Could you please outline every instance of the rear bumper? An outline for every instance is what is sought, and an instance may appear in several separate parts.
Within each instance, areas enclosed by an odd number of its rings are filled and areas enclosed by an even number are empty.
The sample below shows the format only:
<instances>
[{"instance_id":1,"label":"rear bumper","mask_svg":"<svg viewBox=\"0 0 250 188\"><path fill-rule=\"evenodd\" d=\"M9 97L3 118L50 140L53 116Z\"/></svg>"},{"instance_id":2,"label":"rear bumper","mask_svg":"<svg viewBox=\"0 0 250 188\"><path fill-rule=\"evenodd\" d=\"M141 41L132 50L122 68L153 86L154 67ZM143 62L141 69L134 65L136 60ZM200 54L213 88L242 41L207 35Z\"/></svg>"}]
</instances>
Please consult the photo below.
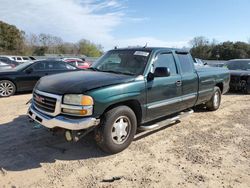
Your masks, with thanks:
<instances>
[{"instance_id":1,"label":"rear bumper","mask_svg":"<svg viewBox=\"0 0 250 188\"><path fill-rule=\"evenodd\" d=\"M67 117L61 115L55 116L57 117L52 117L44 114L35 109L32 104L28 111L28 116L33 120L46 127L51 129L56 127L65 129L70 130L82 130L90 128L98 125L100 121L100 120L95 118L89 117L78 119L71 119Z\"/></svg>"}]
</instances>

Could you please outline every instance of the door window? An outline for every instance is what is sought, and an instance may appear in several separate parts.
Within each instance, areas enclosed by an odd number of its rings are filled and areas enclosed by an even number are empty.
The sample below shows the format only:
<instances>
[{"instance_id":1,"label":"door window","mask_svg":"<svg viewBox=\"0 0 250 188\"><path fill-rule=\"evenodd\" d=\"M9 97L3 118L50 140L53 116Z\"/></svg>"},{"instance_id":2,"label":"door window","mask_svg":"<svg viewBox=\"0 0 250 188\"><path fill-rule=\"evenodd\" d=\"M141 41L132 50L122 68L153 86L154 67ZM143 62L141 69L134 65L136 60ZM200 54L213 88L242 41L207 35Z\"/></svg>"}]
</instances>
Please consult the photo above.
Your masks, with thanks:
<instances>
[{"instance_id":1,"label":"door window","mask_svg":"<svg viewBox=\"0 0 250 188\"><path fill-rule=\"evenodd\" d=\"M36 62L34 66L33 64L33 67L32 67L34 71L44 71L45 69L45 62L37 62L37 64Z\"/></svg>"},{"instance_id":2,"label":"door window","mask_svg":"<svg viewBox=\"0 0 250 188\"><path fill-rule=\"evenodd\" d=\"M50 61L46 62L46 69L49 70L71 70L76 69L76 68L72 66L67 63L59 61L53 61L49 62Z\"/></svg>"},{"instance_id":3,"label":"door window","mask_svg":"<svg viewBox=\"0 0 250 188\"><path fill-rule=\"evenodd\" d=\"M163 53L159 55L158 55L156 60L154 64L155 66L155 68L154 69L158 67L165 67L169 68L170 72L170 75L175 75L177 74L177 70L175 61L173 56L172 53Z\"/></svg>"},{"instance_id":4,"label":"door window","mask_svg":"<svg viewBox=\"0 0 250 188\"><path fill-rule=\"evenodd\" d=\"M182 72L183 73L192 73L194 72L193 61L191 57L190 58L189 54L177 54L180 64Z\"/></svg>"}]
</instances>

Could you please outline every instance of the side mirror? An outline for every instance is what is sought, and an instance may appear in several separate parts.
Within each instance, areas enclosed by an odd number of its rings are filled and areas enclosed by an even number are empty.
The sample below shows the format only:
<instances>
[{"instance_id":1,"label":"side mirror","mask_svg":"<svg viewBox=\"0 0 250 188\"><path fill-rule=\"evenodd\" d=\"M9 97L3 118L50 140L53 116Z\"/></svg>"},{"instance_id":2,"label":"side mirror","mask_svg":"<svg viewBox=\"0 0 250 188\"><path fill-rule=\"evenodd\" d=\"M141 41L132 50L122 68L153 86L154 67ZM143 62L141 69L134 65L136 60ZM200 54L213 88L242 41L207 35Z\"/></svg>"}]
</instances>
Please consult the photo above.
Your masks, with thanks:
<instances>
[{"instance_id":1,"label":"side mirror","mask_svg":"<svg viewBox=\"0 0 250 188\"><path fill-rule=\"evenodd\" d=\"M25 70L25 73L29 74L33 72L33 68L29 68Z\"/></svg>"},{"instance_id":2,"label":"side mirror","mask_svg":"<svg viewBox=\"0 0 250 188\"><path fill-rule=\"evenodd\" d=\"M170 69L166 67L157 67L154 72L154 76L157 77L169 77L170 75Z\"/></svg>"}]
</instances>

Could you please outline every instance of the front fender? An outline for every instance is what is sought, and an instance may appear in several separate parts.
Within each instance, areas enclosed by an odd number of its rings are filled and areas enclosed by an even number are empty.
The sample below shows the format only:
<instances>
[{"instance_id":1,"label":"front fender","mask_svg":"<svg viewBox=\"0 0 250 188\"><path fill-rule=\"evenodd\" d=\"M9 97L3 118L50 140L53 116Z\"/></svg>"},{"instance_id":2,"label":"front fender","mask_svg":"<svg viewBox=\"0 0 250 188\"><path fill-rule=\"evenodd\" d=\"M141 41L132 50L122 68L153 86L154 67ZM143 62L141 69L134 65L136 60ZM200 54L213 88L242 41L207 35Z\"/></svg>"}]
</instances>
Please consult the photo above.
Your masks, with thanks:
<instances>
[{"instance_id":1,"label":"front fender","mask_svg":"<svg viewBox=\"0 0 250 188\"><path fill-rule=\"evenodd\" d=\"M124 101L136 100L143 106L146 102L145 83L141 81L142 82L135 82L117 85L118 86L112 86L98 89L89 93L88 94L93 97L94 101L94 117L98 117L103 114L106 109L112 105L119 103L126 102Z\"/></svg>"}]
</instances>

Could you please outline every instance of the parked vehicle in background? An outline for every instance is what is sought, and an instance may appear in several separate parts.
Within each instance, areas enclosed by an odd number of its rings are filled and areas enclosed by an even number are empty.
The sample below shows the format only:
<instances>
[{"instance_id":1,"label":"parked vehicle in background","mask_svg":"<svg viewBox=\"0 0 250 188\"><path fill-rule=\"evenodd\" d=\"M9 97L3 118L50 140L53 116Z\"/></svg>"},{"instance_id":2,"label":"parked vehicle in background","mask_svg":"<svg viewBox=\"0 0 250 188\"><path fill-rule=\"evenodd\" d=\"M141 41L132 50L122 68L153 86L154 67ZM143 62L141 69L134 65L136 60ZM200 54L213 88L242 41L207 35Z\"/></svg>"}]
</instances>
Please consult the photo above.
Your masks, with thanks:
<instances>
[{"instance_id":1,"label":"parked vehicle in background","mask_svg":"<svg viewBox=\"0 0 250 188\"><path fill-rule=\"evenodd\" d=\"M29 59L33 61L37 59L36 58L32 56L29 56Z\"/></svg>"},{"instance_id":2,"label":"parked vehicle in background","mask_svg":"<svg viewBox=\"0 0 250 188\"><path fill-rule=\"evenodd\" d=\"M206 62L209 67L223 67L227 61L219 60L204 60L202 61Z\"/></svg>"},{"instance_id":3,"label":"parked vehicle in background","mask_svg":"<svg viewBox=\"0 0 250 188\"><path fill-rule=\"evenodd\" d=\"M9 65L0 61L0 72L3 70L10 69L13 67Z\"/></svg>"},{"instance_id":4,"label":"parked vehicle in background","mask_svg":"<svg viewBox=\"0 0 250 188\"><path fill-rule=\"evenodd\" d=\"M195 58L194 61L194 66L197 68L204 67L208 66L207 63L202 60L198 58Z\"/></svg>"},{"instance_id":5,"label":"parked vehicle in background","mask_svg":"<svg viewBox=\"0 0 250 188\"><path fill-rule=\"evenodd\" d=\"M250 94L250 59L234 59L236 60L231 60L227 62L225 66L230 70L231 78L230 85L230 89L234 91L240 91L247 94Z\"/></svg>"},{"instance_id":6,"label":"parked vehicle in background","mask_svg":"<svg viewBox=\"0 0 250 188\"><path fill-rule=\"evenodd\" d=\"M13 69L0 72L0 97L7 97L15 94L15 92L28 91L32 91L33 88L39 79L44 76L54 74L71 71L80 70L73 66L72 66L65 62L60 60L39 60L39 61L23 63ZM53 82L53 80L50 81Z\"/></svg>"},{"instance_id":7,"label":"parked vehicle in background","mask_svg":"<svg viewBox=\"0 0 250 188\"><path fill-rule=\"evenodd\" d=\"M22 56L12 56L13 59L17 62L22 63L31 61L32 60L28 57Z\"/></svg>"},{"instance_id":8,"label":"parked vehicle in background","mask_svg":"<svg viewBox=\"0 0 250 188\"><path fill-rule=\"evenodd\" d=\"M19 63L11 59L10 57L0 56L0 61L7 64L13 68L19 65Z\"/></svg>"},{"instance_id":9,"label":"parked vehicle in background","mask_svg":"<svg viewBox=\"0 0 250 188\"><path fill-rule=\"evenodd\" d=\"M81 60L83 59L77 58L63 58L64 61L78 68L83 69L87 69L91 66L90 65L88 62Z\"/></svg>"},{"instance_id":10,"label":"parked vehicle in background","mask_svg":"<svg viewBox=\"0 0 250 188\"><path fill-rule=\"evenodd\" d=\"M128 147L134 138L137 128L144 130L148 130L158 128L161 124L158 122L152 125L152 121L170 115L180 112L184 112L177 116L170 118L163 122L163 126L178 120L184 114L192 113L192 110L186 110L197 105L205 104L207 110L215 111L220 107L222 93L223 94L229 90L229 70L221 68L203 68L195 70L192 56L186 51L176 49L162 48L127 48L112 50L108 52L87 70L83 71L59 74L41 78L33 91L33 100L28 112L30 118L40 124L50 129L57 128L62 128L65 132L65 137L67 141L77 141L91 131L95 129L95 138L99 146L105 151L109 153L116 153L121 151Z\"/></svg>"}]
</instances>

